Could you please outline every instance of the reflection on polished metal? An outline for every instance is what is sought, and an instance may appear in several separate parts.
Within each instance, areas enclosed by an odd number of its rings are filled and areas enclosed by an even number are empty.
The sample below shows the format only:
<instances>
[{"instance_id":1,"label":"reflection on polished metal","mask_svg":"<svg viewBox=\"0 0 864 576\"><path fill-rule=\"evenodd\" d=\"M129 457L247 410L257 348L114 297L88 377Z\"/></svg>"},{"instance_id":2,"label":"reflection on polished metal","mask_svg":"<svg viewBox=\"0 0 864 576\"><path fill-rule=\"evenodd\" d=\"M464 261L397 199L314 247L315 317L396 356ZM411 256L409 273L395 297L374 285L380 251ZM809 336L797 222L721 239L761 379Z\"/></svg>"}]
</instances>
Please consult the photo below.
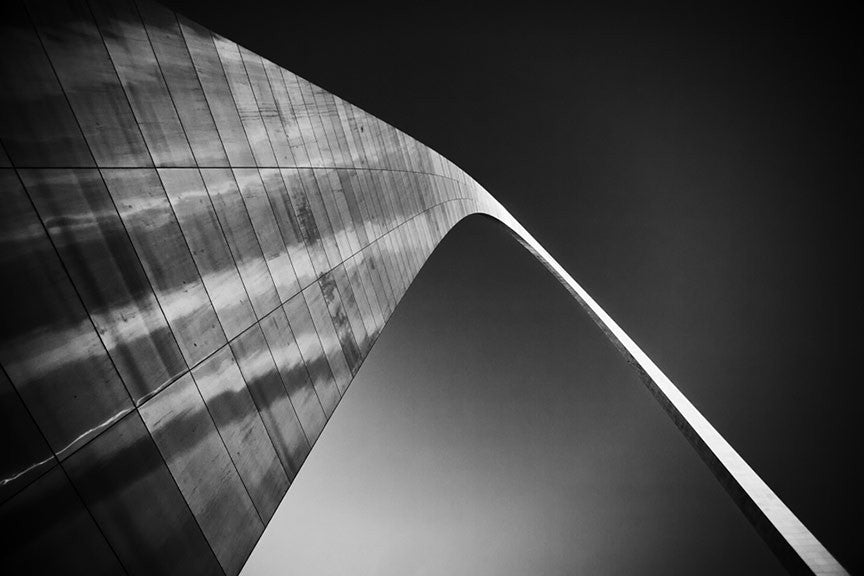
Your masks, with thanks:
<instances>
[{"instance_id":1,"label":"reflection on polished metal","mask_svg":"<svg viewBox=\"0 0 864 576\"><path fill-rule=\"evenodd\" d=\"M640 373L644 382L791 573L844 574L840 565L627 335L502 206L457 166L398 130L270 62L147 0L35 0L3 3L0 108L0 256L3 280L0 376L2 570L6 573L237 574L401 297L439 241L465 216L482 213L498 220L549 269Z\"/></svg>"}]
</instances>

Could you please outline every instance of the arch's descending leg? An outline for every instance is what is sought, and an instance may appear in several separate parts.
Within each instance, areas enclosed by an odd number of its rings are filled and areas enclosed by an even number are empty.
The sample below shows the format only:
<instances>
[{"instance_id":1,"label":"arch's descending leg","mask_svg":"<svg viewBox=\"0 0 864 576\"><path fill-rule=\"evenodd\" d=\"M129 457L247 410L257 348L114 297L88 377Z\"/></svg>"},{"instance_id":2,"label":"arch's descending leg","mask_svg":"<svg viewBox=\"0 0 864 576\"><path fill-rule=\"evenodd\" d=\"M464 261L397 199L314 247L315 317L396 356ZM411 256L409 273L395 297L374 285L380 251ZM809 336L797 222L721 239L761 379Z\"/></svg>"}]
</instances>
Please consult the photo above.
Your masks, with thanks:
<instances>
[{"instance_id":1,"label":"arch's descending leg","mask_svg":"<svg viewBox=\"0 0 864 576\"><path fill-rule=\"evenodd\" d=\"M403 133L270 62L147 0L34 1L4 4L0 22L0 107L0 260L4 279L0 331L0 412L7 431L0 468L1 565L7 572L237 574L395 307L438 242L464 216L482 212L500 220L555 275L622 352L790 571L841 574L842 568L650 360L533 238L479 185L455 165Z\"/></svg>"}]
</instances>

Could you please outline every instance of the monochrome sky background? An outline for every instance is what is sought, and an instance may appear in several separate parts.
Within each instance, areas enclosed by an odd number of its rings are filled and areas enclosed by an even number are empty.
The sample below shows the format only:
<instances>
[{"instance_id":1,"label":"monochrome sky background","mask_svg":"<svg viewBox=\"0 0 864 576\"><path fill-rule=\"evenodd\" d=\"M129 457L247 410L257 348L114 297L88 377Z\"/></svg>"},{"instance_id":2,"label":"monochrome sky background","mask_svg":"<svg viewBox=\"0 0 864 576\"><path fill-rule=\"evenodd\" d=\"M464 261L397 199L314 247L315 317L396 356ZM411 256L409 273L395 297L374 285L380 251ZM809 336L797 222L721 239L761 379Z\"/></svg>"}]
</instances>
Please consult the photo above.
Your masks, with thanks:
<instances>
[{"instance_id":1,"label":"monochrome sky background","mask_svg":"<svg viewBox=\"0 0 864 576\"><path fill-rule=\"evenodd\" d=\"M815 13L781 3L744 9L660 6L649 8L606 2L560 9L529 3L521 7L405 3L392 6L170 0L167 5L391 123L454 161L493 193L627 331L830 550L853 572L864 569L862 439L860 251L861 193L864 189L860 78L862 62L861 13L838 3ZM633 373L564 291L499 226L480 217L464 221L445 239L414 282L348 392L247 565L246 573L433 575L783 573L779 564Z\"/></svg>"}]
</instances>

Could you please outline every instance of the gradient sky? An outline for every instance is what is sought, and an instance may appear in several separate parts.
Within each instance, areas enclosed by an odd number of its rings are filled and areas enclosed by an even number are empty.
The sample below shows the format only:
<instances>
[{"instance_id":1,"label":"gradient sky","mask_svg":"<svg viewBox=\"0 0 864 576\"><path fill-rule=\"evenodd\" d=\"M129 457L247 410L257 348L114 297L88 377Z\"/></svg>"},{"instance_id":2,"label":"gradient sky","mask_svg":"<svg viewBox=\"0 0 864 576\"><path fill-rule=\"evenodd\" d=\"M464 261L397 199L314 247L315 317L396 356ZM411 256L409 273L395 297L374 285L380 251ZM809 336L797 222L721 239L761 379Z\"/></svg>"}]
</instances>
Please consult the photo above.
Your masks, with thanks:
<instances>
[{"instance_id":1,"label":"gradient sky","mask_svg":"<svg viewBox=\"0 0 864 576\"><path fill-rule=\"evenodd\" d=\"M739 11L667 7L646 10L623 4L588 7L486 10L414 4L377 10L365 5L343 10L278 3L177 1L168 5L393 124L456 162L495 195L627 331L829 549L853 572L864 569L861 439L864 416L857 365L860 352L860 193L864 190L860 76L862 63L861 14L837 5L815 15L781 4ZM433 255L401 303L253 554L246 574L280 574L291 564L298 574L675 574L782 573L780 566L643 386L564 291L498 226L477 217L460 224Z\"/></svg>"}]
</instances>

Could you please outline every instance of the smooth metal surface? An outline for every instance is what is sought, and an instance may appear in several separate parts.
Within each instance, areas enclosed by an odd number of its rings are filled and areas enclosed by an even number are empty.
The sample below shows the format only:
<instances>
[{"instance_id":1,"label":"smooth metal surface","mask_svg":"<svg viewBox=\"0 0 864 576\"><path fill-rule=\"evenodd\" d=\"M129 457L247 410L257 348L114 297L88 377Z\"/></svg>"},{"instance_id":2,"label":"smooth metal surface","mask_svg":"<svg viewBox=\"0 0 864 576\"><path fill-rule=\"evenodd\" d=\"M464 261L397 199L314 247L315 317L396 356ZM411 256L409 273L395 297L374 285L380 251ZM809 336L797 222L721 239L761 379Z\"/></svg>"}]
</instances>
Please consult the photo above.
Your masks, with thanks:
<instances>
[{"instance_id":1,"label":"smooth metal surface","mask_svg":"<svg viewBox=\"0 0 864 576\"><path fill-rule=\"evenodd\" d=\"M57 77L97 164L102 167L152 166L153 162L139 128L101 35L94 22L90 8L85 0L71 0L64 2L40 1L27 2L27 8Z\"/></svg>"},{"instance_id":2,"label":"smooth metal surface","mask_svg":"<svg viewBox=\"0 0 864 576\"><path fill-rule=\"evenodd\" d=\"M280 462L244 379L229 347L223 347L193 370L192 374L228 452L263 522L268 522L289 485L287 476Z\"/></svg>"},{"instance_id":3,"label":"smooth metal surface","mask_svg":"<svg viewBox=\"0 0 864 576\"><path fill-rule=\"evenodd\" d=\"M98 170L93 169L19 170L20 175L46 229L89 314L91 319L134 402L138 403L184 372L186 367L179 349L117 211Z\"/></svg>"},{"instance_id":4,"label":"smooth metal surface","mask_svg":"<svg viewBox=\"0 0 864 576\"><path fill-rule=\"evenodd\" d=\"M199 79L196 74L189 52L175 14L158 4L148 0L136 3L165 82L182 126L197 163L200 167L211 166L227 166L227 158Z\"/></svg>"},{"instance_id":5,"label":"smooth metal surface","mask_svg":"<svg viewBox=\"0 0 864 576\"><path fill-rule=\"evenodd\" d=\"M5 2L0 9L0 76L6 79L14 78L15 82L4 82L4 88L0 92L0 102L3 112L0 116L0 136L8 154L18 166L91 166L95 163L57 78L52 71L52 64L41 47L41 41L27 14L25 7L17 2Z\"/></svg>"},{"instance_id":6,"label":"smooth metal surface","mask_svg":"<svg viewBox=\"0 0 864 576\"><path fill-rule=\"evenodd\" d=\"M276 166L276 160L252 90L238 46L232 42L218 35L213 35L213 41L227 78L228 84L239 113L239 117L244 129L257 165L262 166Z\"/></svg>"},{"instance_id":7,"label":"smooth metal surface","mask_svg":"<svg viewBox=\"0 0 864 576\"><path fill-rule=\"evenodd\" d=\"M845 574L844 569L625 333L498 202L458 167L400 131L255 54L147 0L36 0L3 4L0 61L0 194L0 265L4 282L0 328L0 529L0 566L10 573L237 574L404 293L438 243L463 217L483 213L501 222L558 279L639 372L648 387L783 564L793 573Z\"/></svg>"},{"instance_id":8,"label":"smooth metal surface","mask_svg":"<svg viewBox=\"0 0 864 576\"><path fill-rule=\"evenodd\" d=\"M126 170L109 169L101 171L140 260L155 291L161 307L173 331L187 364L192 367L226 342L224 333L157 172L152 169Z\"/></svg>"},{"instance_id":9,"label":"smooth metal surface","mask_svg":"<svg viewBox=\"0 0 864 576\"><path fill-rule=\"evenodd\" d=\"M310 450L309 442L275 363L269 346L259 326L255 326L231 343L231 348L246 384L289 480L293 480ZM313 391L313 395L309 398L318 408L317 413L324 417ZM317 426L309 424L310 430L320 430L323 426L322 420ZM282 352L288 344L281 344L278 349ZM303 369L302 365L295 360L295 364L299 369ZM289 376L289 381L295 381L299 378ZM279 309L273 314L285 314ZM287 330L287 319L283 325ZM295 357L300 355L295 350Z\"/></svg>"},{"instance_id":10,"label":"smooth metal surface","mask_svg":"<svg viewBox=\"0 0 864 576\"><path fill-rule=\"evenodd\" d=\"M208 30L181 16L177 16L186 46L217 130L231 166L254 166L255 162L237 108L233 99L223 67L216 50L213 37Z\"/></svg>"},{"instance_id":11,"label":"smooth metal surface","mask_svg":"<svg viewBox=\"0 0 864 576\"><path fill-rule=\"evenodd\" d=\"M230 340L255 322L255 315L224 235L221 230L214 208L198 171L186 169L160 169L158 172L193 259L199 271L204 285L226 336Z\"/></svg>"},{"instance_id":12,"label":"smooth metal surface","mask_svg":"<svg viewBox=\"0 0 864 576\"><path fill-rule=\"evenodd\" d=\"M325 377L317 372L312 373L324 380L317 387L306 363L303 358L286 314L292 303L305 305L299 295L283 308L279 307L260 323L266 342L284 386L310 445L314 444L323 429L327 419L317 388L325 392L327 386ZM295 319L295 326L299 325Z\"/></svg>"},{"instance_id":13,"label":"smooth metal surface","mask_svg":"<svg viewBox=\"0 0 864 576\"><path fill-rule=\"evenodd\" d=\"M77 495L61 467L57 466L31 484L19 494L0 508L4 553L2 558L4 571L13 574L45 574L106 575L123 574L123 569L116 555L103 537L88 510Z\"/></svg>"},{"instance_id":14,"label":"smooth metal surface","mask_svg":"<svg viewBox=\"0 0 864 576\"><path fill-rule=\"evenodd\" d=\"M228 169L206 169L201 171L220 225L241 277L257 318L261 319L280 304L279 296L269 270L250 218L232 171Z\"/></svg>"},{"instance_id":15,"label":"smooth metal surface","mask_svg":"<svg viewBox=\"0 0 864 576\"><path fill-rule=\"evenodd\" d=\"M304 295L300 294L293 298L282 307L286 315L292 332L320 403L328 419L333 412L341 397L330 363L323 347L321 337L317 331L313 318Z\"/></svg>"},{"instance_id":16,"label":"smooth metal surface","mask_svg":"<svg viewBox=\"0 0 864 576\"><path fill-rule=\"evenodd\" d=\"M139 128L156 166L183 166L192 163L192 153L157 61L149 38L140 19L136 8L131 0L101 0L89 2L120 82L125 92Z\"/></svg>"},{"instance_id":17,"label":"smooth metal surface","mask_svg":"<svg viewBox=\"0 0 864 576\"><path fill-rule=\"evenodd\" d=\"M63 458L132 409L132 402L46 232L14 171L5 169L0 172L0 188L3 192L3 208L0 212L0 262L3 272L3 320L0 324L0 362L55 454Z\"/></svg>"},{"instance_id":18,"label":"smooth metal surface","mask_svg":"<svg viewBox=\"0 0 864 576\"><path fill-rule=\"evenodd\" d=\"M211 574L220 569L217 561L181 492L138 413L134 411L64 462L63 466L109 544L128 573L142 575L158 573ZM165 533L175 535L166 539Z\"/></svg>"},{"instance_id":19,"label":"smooth metal surface","mask_svg":"<svg viewBox=\"0 0 864 576\"><path fill-rule=\"evenodd\" d=\"M57 463L49 447L5 373L0 372L0 438L16 440L4 442L0 460L0 502L5 501L39 477Z\"/></svg>"},{"instance_id":20,"label":"smooth metal surface","mask_svg":"<svg viewBox=\"0 0 864 576\"><path fill-rule=\"evenodd\" d=\"M213 421L192 376L187 373L140 409L140 413L162 456L225 573L233 574L237 573L263 530L264 525Z\"/></svg>"}]
</instances>

